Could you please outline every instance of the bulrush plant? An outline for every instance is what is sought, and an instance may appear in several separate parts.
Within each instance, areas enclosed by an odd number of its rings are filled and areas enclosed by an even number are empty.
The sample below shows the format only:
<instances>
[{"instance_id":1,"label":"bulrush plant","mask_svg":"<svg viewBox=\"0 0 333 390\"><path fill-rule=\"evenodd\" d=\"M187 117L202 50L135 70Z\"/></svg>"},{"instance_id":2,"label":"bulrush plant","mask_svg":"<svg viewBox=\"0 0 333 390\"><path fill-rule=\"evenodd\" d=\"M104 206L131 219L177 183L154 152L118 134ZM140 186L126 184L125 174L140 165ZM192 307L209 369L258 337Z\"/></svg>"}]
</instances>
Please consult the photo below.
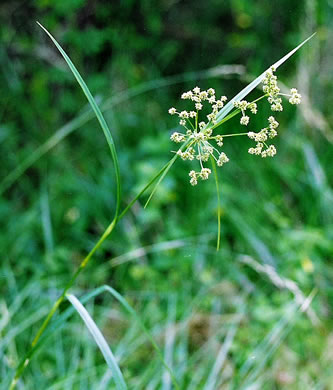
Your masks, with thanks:
<instances>
[{"instance_id":1,"label":"bulrush plant","mask_svg":"<svg viewBox=\"0 0 333 390\"><path fill-rule=\"evenodd\" d=\"M179 149L176 153L183 160L199 160L199 171L192 170L189 172L190 180L190 184L194 186L198 184L198 179L207 180L212 171L204 165L210 160L220 167L229 162L229 158L221 149L223 146L224 138L238 136L247 136L255 141L256 145L248 149L248 153L264 157L273 157L276 153L276 147L272 144L268 144L269 140L277 137L277 129L279 125L274 116L269 117L267 126L256 132L252 131L229 134L215 134L217 128L225 122L217 120L219 110L223 108L226 101L228 100L226 96L222 96L217 100L214 88L211 88L206 91L201 91L199 87L195 87L194 89L182 94L180 99L189 100L194 104L195 110L191 111L184 110L179 112L175 107L169 108L169 115L178 115L180 125L184 127L184 132L174 132L169 139L176 143L182 143L183 147ZM234 115L241 114L240 125L248 126L250 118L247 114L248 110L251 114L257 114L258 110L257 102L266 97L270 105L273 112L279 111L283 111L282 98L279 96L288 96L290 104L300 104L301 97L296 88L292 88L289 95L280 93L280 89L277 83L277 76L274 74L275 68L273 66L266 71L262 80L264 95L251 102L244 100L233 100L234 111L231 112L229 119ZM205 103L209 103L211 111L206 117L206 121L200 121L201 118L200 113Z\"/></svg>"},{"instance_id":2,"label":"bulrush plant","mask_svg":"<svg viewBox=\"0 0 333 390\"><path fill-rule=\"evenodd\" d=\"M51 320L64 300L68 299L78 313L93 336L97 345L100 349L108 366L112 371L115 385L117 389L126 389L127 387L116 360L102 335L81 303L69 291L98 249L110 235L121 218L130 210L133 205L148 189L153 188L146 204L147 205L161 182L178 157L184 160L197 161L199 165L198 169L189 171L191 185L197 185L198 181L208 179L213 169L215 178L218 200L219 204L219 186L216 166L220 167L229 162L229 157L221 150L226 138L237 136L248 136L256 144L247 151L251 154L269 158L276 154L276 148L268 142L277 135L278 121L271 115L265 127L258 131L250 131L232 134L217 133L217 129L224 123L236 115L240 114L240 124L248 128L250 121L250 115L255 115L257 111L257 103L266 97L273 111L282 111L281 95L274 72L305 43L313 36L308 38L258 77L228 102L225 96L217 98L214 90L210 88L206 91L202 91L197 87L183 94L182 99L191 101L194 105L194 109L189 111L178 111L174 108L169 109L169 114L179 116L179 124L184 128L184 132L176 132L171 135L171 141L182 144L170 159L121 212L121 177L117 154L112 135L106 122L101 112L84 81L72 62L56 40L43 26L38 23L53 42L65 60L88 100L105 135L114 165L116 182L116 205L113 219L95 245L83 260L76 271L69 280L40 327L18 366L9 386L10 390L14 389L37 349L44 343L48 333L56 331L56 326L49 326ZM164 360L163 355L151 336L145 332L160 358L162 363L169 372L175 389L180 389L177 379ZM262 82L264 95L251 102L247 102L244 98ZM112 293L134 317L136 313L117 292L109 288ZM293 87L288 95L290 104L300 104L300 96ZM204 104L210 104L211 111L204 120L200 115ZM218 248L220 237L220 211L218 217ZM211 168L207 167L208 160L211 164Z\"/></svg>"}]
</instances>

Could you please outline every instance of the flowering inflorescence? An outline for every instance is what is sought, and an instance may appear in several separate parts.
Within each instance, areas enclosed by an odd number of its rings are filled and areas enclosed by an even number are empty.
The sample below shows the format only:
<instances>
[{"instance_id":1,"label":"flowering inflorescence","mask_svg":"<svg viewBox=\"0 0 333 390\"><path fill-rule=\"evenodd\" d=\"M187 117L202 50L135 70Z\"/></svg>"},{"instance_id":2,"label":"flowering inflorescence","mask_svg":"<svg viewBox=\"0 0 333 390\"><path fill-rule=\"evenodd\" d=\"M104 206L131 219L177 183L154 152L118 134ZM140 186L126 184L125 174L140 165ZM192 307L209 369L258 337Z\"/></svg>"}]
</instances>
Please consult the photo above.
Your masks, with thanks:
<instances>
[{"instance_id":1,"label":"flowering inflorescence","mask_svg":"<svg viewBox=\"0 0 333 390\"><path fill-rule=\"evenodd\" d=\"M219 167L230 161L225 153L218 149L223 146L224 137L246 135L256 143L255 147L248 148L248 153L255 155L259 155L264 158L267 157L273 157L276 153L276 148L273 144L267 145L267 141L276 137L279 124L273 116L268 117L268 125L258 132L250 131L246 133L240 133L221 135L213 135L214 129L219 126L217 118L219 112L223 106L227 99L224 95L217 99L213 88L201 91L199 87L195 87L194 89L182 94L181 98L185 100L191 100L194 104L195 110L191 111L178 111L173 107L169 109L169 114L178 116L180 125L184 127L184 132L174 132L170 138L173 142L183 144L180 149L175 153L184 160L199 160L200 171L191 170L189 173L190 179L190 183L195 186L198 182L198 179L207 180L212 170L203 165L210 159L213 159ZM246 126L250 123L250 118L246 113L257 114L257 102L266 96L272 111L283 111L281 95L288 96L290 104L299 104L301 101L301 96L295 88L292 88L289 95L282 94L277 84L277 78L274 74L275 70L272 66L265 74L262 82L263 86L264 95L252 102L247 102L246 100L234 101L232 106L241 113L240 124ZM206 121L199 121L199 114L207 103L210 105L210 112L206 117Z\"/></svg>"},{"instance_id":2,"label":"flowering inflorescence","mask_svg":"<svg viewBox=\"0 0 333 390\"><path fill-rule=\"evenodd\" d=\"M242 114L240 121L240 124L243 125L247 126L250 120L250 117L246 115L246 110L249 109L253 115L257 113L257 105L254 101L250 103L245 100L241 100L243 101L234 101L234 104L233 102L234 107L240 110Z\"/></svg>"},{"instance_id":3,"label":"flowering inflorescence","mask_svg":"<svg viewBox=\"0 0 333 390\"><path fill-rule=\"evenodd\" d=\"M252 147L247 151L251 154L261 155L263 157L273 157L276 153L276 149L274 145L267 146L266 142L269 138L271 139L277 136L277 132L276 130L279 124L272 115L268 119L269 125L258 132L257 133L253 132L248 132L248 137L256 142L256 147L254 148Z\"/></svg>"}]
</instances>

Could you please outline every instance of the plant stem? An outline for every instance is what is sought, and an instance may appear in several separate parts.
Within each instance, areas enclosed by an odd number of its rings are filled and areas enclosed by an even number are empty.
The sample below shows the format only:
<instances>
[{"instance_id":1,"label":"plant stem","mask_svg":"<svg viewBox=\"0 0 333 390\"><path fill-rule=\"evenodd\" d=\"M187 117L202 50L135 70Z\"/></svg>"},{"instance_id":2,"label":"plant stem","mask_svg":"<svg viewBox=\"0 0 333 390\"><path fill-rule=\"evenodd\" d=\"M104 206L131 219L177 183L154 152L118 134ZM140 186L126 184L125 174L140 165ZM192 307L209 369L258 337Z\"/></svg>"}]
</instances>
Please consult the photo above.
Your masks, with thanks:
<instances>
[{"instance_id":1,"label":"plant stem","mask_svg":"<svg viewBox=\"0 0 333 390\"><path fill-rule=\"evenodd\" d=\"M129 211L135 202L151 185L168 167L171 161L164 165L161 169L148 183L120 214L118 217L115 217L106 229L103 234L93 248L83 260L74 274L65 287L61 295L53 305L49 313L43 322L32 342L30 347L17 368L13 379L10 385L9 390L15 389L17 383L25 369L28 365L35 346L46 329L57 310L61 304L63 302L68 291L73 285L94 254L100 247L106 239L112 232L120 219Z\"/></svg>"},{"instance_id":2,"label":"plant stem","mask_svg":"<svg viewBox=\"0 0 333 390\"><path fill-rule=\"evenodd\" d=\"M222 136L223 138L228 137L239 136L248 135L248 132L244 132L246 133L240 133L228 134L224 135L224 133ZM217 137L213 137L211 138L215 138Z\"/></svg>"}]
</instances>

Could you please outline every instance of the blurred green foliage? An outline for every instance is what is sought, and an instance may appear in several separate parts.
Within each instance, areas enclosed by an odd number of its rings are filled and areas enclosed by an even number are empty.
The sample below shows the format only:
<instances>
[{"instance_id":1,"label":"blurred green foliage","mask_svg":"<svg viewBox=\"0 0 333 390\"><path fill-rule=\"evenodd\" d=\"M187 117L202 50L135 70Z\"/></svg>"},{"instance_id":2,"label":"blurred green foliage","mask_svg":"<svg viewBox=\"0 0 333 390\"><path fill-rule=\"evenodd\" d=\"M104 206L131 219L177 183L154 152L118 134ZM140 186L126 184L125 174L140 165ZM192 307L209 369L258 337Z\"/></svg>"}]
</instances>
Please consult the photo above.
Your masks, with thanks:
<instances>
[{"instance_id":1,"label":"blurred green foliage","mask_svg":"<svg viewBox=\"0 0 333 390\"><path fill-rule=\"evenodd\" d=\"M243 312L223 372L225 388L246 388L253 382L262 389L332 389L332 301L333 207L332 122L332 0L295 2L280 0L138 1L37 0L33 1L3 1L0 5L0 86L0 115L1 181L61 127L88 110L85 98L60 56L35 21L40 21L58 40L72 59L100 104L111 97L121 101L104 112L117 144L123 185L123 207L171 157L169 135L177 125L167 114L168 108L177 104L181 92L198 85L203 88L212 87L231 98L253 78L316 30L318 34L278 71L279 79L288 87L297 86L304 97L303 104L298 110L288 106L276 119L281 123L277 156L271 160L262 160L246 154L251 141L243 139L225 143L230 162L220 171L222 202L222 224L221 251L215 252L217 203L214 180L204 183L194 189L188 183L188 164L176 162L146 210L138 202L98 253L76 285L77 295L109 283L131 302L163 347L164 330L171 320L179 324L188 320L187 334L177 333L174 359L183 388L203 388L214 363L218 348L238 313ZM38 324L80 262L101 235L113 215L115 198L113 168L105 140L94 119L81 126L35 163L0 196L1 293L0 304L4 315L0 327L0 378L8 378L27 347ZM70 388L77 389L96 388L105 370L101 358L86 336L77 318L73 318L38 354L24 377L25 388ZM111 345L118 348L125 377L134 388L145 388L157 378L162 381L162 368L149 360L153 351L144 343L131 355L137 332L119 306L102 294L92 306L97 322L102 323ZM249 363L256 348L284 317L296 298L292 292L244 261L248 255L261 265L272 266L281 277L294 281L304 296L316 291L312 307L320 323L305 313L289 317L286 334L278 336L277 350L271 355L263 349L255 356L265 364L252 381L242 378L247 363L254 374L260 363ZM245 65L245 73L207 78L199 71L225 64ZM260 130L269 111L263 106L252 124ZM110 260L131 251L122 264L115 267ZM96 369L95 374L83 380L80 375L87 369ZM240 129L236 119L227 123L226 129ZM182 82L172 83L172 75L180 75ZM197 79L188 80L188 72L197 72ZM157 243L165 243L164 249L154 248ZM181 370L183 361L188 361L188 369ZM209 349L203 348L210 339Z\"/></svg>"}]
</instances>

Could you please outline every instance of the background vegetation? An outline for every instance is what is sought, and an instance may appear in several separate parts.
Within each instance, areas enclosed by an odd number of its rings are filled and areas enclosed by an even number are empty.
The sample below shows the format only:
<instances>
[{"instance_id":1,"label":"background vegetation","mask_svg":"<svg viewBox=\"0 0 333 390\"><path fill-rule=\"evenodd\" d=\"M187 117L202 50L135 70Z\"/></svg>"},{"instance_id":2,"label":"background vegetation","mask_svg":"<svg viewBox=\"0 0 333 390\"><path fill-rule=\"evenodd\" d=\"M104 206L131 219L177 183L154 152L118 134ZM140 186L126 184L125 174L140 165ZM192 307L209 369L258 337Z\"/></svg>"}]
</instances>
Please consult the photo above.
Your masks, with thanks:
<instances>
[{"instance_id":1,"label":"background vegetation","mask_svg":"<svg viewBox=\"0 0 333 390\"><path fill-rule=\"evenodd\" d=\"M4 390L41 321L84 256L88 253L111 220L115 204L114 171L105 139L69 69L49 40L34 21L39 20L65 48L102 108L114 136L120 160L123 186L123 207L170 158L170 134L176 127L175 119L167 114L168 107L179 106L180 93L197 85L203 88L212 87L231 98L251 80L316 30L318 34L276 72L286 87L297 86L304 98L301 108L288 107L276 117L280 124L277 157L267 161L248 155L249 140L238 139L225 145L230 161L221 171L222 217L221 251L215 252L217 201L213 179L192 188L188 183L188 164L176 162L145 211L139 201L96 255L72 290L79 298L103 285L111 285L131 304L150 331L184 389L333 389L333 342L332 321L333 299L333 226L332 37L332 0L278 1L228 0L188 1L166 0L157 1L13 0L0 3L0 88L0 146L1 150L0 181L1 256L0 275L0 381ZM18 389L113 389L113 382L101 355L78 315L74 313L66 322L62 322L32 360ZM86 305L114 351L130 389L172 389L170 378L140 327L111 295L104 291ZM261 109L252 124L259 129L268 114L268 107ZM237 118L227 124L237 132L239 128Z\"/></svg>"}]
</instances>

